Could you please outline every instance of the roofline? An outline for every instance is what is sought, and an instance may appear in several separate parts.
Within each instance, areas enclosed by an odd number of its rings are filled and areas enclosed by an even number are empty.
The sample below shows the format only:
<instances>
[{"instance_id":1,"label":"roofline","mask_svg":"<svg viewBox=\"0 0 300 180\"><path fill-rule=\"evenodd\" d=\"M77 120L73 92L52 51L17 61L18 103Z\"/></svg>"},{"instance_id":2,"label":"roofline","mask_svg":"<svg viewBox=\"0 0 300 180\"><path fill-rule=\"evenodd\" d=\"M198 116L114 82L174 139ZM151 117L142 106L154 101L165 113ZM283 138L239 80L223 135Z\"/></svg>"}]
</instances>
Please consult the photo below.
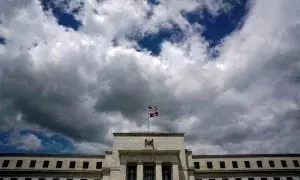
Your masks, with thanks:
<instances>
[{"instance_id":1,"label":"roofline","mask_svg":"<svg viewBox=\"0 0 300 180\"><path fill-rule=\"evenodd\" d=\"M61 157L66 158L70 157L75 158L105 158L105 155L97 155L81 154L47 154L31 153L0 153L0 157L4 157L2 156L9 157L9 156L16 157Z\"/></svg>"},{"instance_id":2,"label":"roofline","mask_svg":"<svg viewBox=\"0 0 300 180\"><path fill-rule=\"evenodd\" d=\"M113 136L154 136L171 137L184 137L184 133L175 133L159 132L115 132L114 131Z\"/></svg>"},{"instance_id":3,"label":"roofline","mask_svg":"<svg viewBox=\"0 0 300 180\"><path fill-rule=\"evenodd\" d=\"M192 158L237 158L254 157L300 157L300 154L298 153L287 153L283 154L232 154L216 155L192 155Z\"/></svg>"}]
</instances>

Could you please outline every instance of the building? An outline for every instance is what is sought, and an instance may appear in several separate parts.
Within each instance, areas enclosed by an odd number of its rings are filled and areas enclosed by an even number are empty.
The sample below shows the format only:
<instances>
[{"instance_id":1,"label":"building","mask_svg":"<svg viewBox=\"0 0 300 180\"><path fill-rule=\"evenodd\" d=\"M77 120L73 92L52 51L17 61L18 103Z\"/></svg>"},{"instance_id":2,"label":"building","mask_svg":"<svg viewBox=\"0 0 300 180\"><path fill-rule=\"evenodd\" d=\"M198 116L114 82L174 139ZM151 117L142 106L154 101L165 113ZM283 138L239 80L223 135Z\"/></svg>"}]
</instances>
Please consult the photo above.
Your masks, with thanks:
<instances>
[{"instance_id":1,"label":"building","mask_svg":"<svg viewBox=\"0 0 300 180\"><path fill-rule=\"evenodd\" d=\"M101 180L172 180L256 180L299 180L300 172L299 162L300 158L300 154L255 154L233 155L193 155L192 151L185 149L183 133L114 133L113 144L112 149L107 151L102 155L69 155L3 154L0 155L0 180Z\"/></svg>"}]
</instances>

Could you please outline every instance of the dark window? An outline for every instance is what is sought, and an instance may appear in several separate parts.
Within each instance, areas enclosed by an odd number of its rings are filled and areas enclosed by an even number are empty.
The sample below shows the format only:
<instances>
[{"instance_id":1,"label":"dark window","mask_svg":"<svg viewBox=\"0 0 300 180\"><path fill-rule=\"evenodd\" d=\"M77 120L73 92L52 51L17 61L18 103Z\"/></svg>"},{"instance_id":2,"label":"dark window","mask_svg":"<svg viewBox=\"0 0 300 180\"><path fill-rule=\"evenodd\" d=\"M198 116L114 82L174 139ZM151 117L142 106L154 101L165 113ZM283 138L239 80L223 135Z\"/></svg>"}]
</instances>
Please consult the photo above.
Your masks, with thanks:
<instances>
[{"instance_id":1,"label":"dark window","mask_svg":"<svg viewBox=\"0 0 300 180\"><path fill-rule=\"evenodd\" d=\"M233 168L238 168L238 164L237 161L232 161L232 164Z\"/></svg>"},{"instance_id":2,"label":"dark window","mask_svg":"<svg viewBox=\"0 0 300 180\"><path fill-rule=\"evenodd\" d=\"M213 168L212 162L207 162L207 168L211 169L212 168Z\"/></svg>"},{"instance_id":3,"label":"dark window","mask_svg":"<svg viewBox=\"0 0 300 180\"><path fill-rule=\"evenodd\" d=\"M262 168L262 161L257 161L257 166L260 168Z\"/></svg>"},{"instance_id":4,"label":"dark window","mask_svg":"<svg viewBox=\"0 0 300 180\"><path fill-rule=\"evenodd\" d=\"M241 180L241 178L235 178L235 180Z\"/></svg>"},{"instance_id":5,"label":"dark window","mask_svg":"<svg viewBox=\"0 0 300 180\"><path fill-rule=\"evenodd\" d=\"M136 180L137 178L137 173L136 175L137 170L137 166L135 165L127 165L126 170L127 178L125 179L129 180L133 179ZM153 179L152 178L154 179L154 174L150 174L154 172L154 168L153 170L151 167L145 166L143 167L144 175L144 179L151 179L149 178Z\"/></svg>"},{"instance_id":6,"label":"dark window","mask_svg":"<svg viewBox=\"0 0 300 180\"><path fill-rule=\"evenodd\" d=\"M29 167L32 168L34 168L36 164L36 160L31 160L30 163Z\"/></svg>"},{"instance_id":7,"label":"dark window","mask_svg":"<svg viewBox=\"0 0 300 180\"><path fill-rule=\"evenodd\" d=\"M9 178L12 180L17 180L19 178Z\"/></svg>"},{"instance_id":8,"label":"dark window","mask_svg":"<svg viewBox=\"0 0 300 180\"><path fill-rule=\"evenodd\" d=\"M54 178L51 180L59 180L59 178Z\"/></svg>"},{"instance_id":9,"label":"dark window","mask_svg":"<svg viewBox=\"0 0 300 180\"><path fill-rule=\"evenodd\" d=\"M75 168L75 161L71 161L69 165L69 168Z\"/></svg>"},{"instance_id":10,"label":"dark window","mask_svg":"<svg viewBox=\"0 0 300 180\"><path fill-rule=\"evenodd\" d=\"M293 178L291 177L287 177L287 180L293 180Z\"/></svg>"},{"instance_id":11,"label":"dark window","mask_svg":"<svg viewBox=\"0 0 300 180\"><path fill-rule=\"evenodd\" d=\"M210 178L212 179L208 179L211 180L216 180L214 179Z\"/></svg>"},{"instance_id":12,"label":"dark window","mask_svg":"<svg viewBox=\"0 0 300 180\"><path fill-rule=\"evenodd\" d=\"M23 163L23 160L17 160L16 167L21 167Z\"/></svg>"},{"instance_id":13,"label":"dark window","mask_svg":"<svg viewBox=\"0 0 300 180\"><path fill-rule=\"evenodd\" d=\"M101 169L102 167L102 162L97 162L96 167L97 169Z\"/></svg>"},{"instance_id":14,"label":"dark window","mask_svg":"<svg viewBox=\"0 0 300 180\"><path fill-rule=\"evenodd\" d=\"M220 168L225 168L225 162L224 161L220 161Z\"/></svg>"},{"instance_id":15,"label":"dark window","mask_svg":"<svg viewBox=\"0 0 300 180\"><path fill-rule=\"evenodd\" d=\"M47 160L43 162L43 168L48 168L49 164L49 161Z\"/></svg>"},{"instance_id":16,"label":"dark window","mask_svg":"<svg viewBox=\"0 0 300 180\"><path fill-rule=\"evenodd\" d=\"M200 167L199 162L194 162L194 167L197 169L201 168Z\"/></svg>"},{"instance_id":17,"label":"dark window","mask_svg":"<svg viewBox=\"0 0 300 180\"><path fill-rule=\"evenodd\" d=\"M85 161L84 163L83 161L83 168L86 169L89 167L89 162Z\"/></svg>"},{"instance_id":18,"label":"dark window","mask_svg":"<svg viewBox=\"0 0 300 180\"><path fill-rule=\"evenodd\" d=\"M4 160L2 164L2 167L8 167L10 160Z\"/></svg>"},{"instance_id":19,"label":"dark window","mask_svg":"<svg viewBox=\"0 0 300 180\"><path fill-rule=\"evenodd\" d=\"M25 178L25 180L31 180L33 178Z\"/></svg>"},{"instance_id":20,"label":"dark window","mask_svg":"<svg viewBox=\"0 0 300 180\"><path fill-rule=\"evenodd\" d=\"M274 180L280 180L280 178L278 177L274 177Z\"/></svg>"},{"instance_id":21,"label":"dark window","mask_svg":"<svg viewBox=\"0 0 300 180\"><path fill-rule=\"evenodd\" d=\"M39 178L39 180L45 180L45 178Z\"/></svg>"},{"instance_id":22,"label":"dark window","mask_svg":"<svg viewBox=\"0 0 300 180\"><path fill-rule=\"evenodd\" d=\"M270 160L269 163L270 167L275 167L275 164L273 160Z\"/></svg>"},{"instance_id":23,"label":"dark window","mask_svg":"<svg viewBox=\"0 0 300 180\"><path fill-rule=\"evenodd\" d=\"M250 161L244 161L245 166L246 168L250 168Z\"/></svg>"},{"instance_id":24,"label":"dark window","mask_svg":"<svg viewBox=\"0 0 300 180\"><path fill-rule=\"evenodd\" d=\"M79 179L82 180L88 180L86 179Z\"/></svg>"},{"instance_id":25,"label":"dark window","mask_svg":"<svg viewBox=\"0 0 300 180\"><path fill-rule=\"evenodd\" d=\"M265 177L261 178L261 180L268 180L266 179L268 178Z\"/></svg>"},{"instance_id":26,"label":"dark window","mask_svg":"<svg viewBox=\"0 0 300 180\"><path fill-rule=\"evenodd\" d=\"M282 167L287 167L287 164L285 160L281 160Z\"/></svg>"},{"instance_id":27,"label":"dark window","mask_svg":"<svg viewBox=\"0 0 300 180\"><path fill-rule=\"evenodd\" d=\"M0 177L0 180L2 180L4 179Z\"/></svg>"},{"instance_id":28,"label":"dark window","mask_svg":"<svg viewBox=\"0 0 300 180\"><path fill-rule=\"evenodd\" d=\"M56 168L61 168L62 166L62 161L57 161L56 166Z\"/></svg>"},{"instance_id":29,"label":"dark window","mask_svg":"<svg viewBox=\"0 0 300 180\"><path fill-rule=\"evenodd\" d=\"M254 180L254 178L248 178L248 180Z\"/></svg>"},{"instance_id":30,"label":"dark window","mask_svg":"<svg viewBox=\"0 0 300 180\"><path fill-rule=\"evenodd\" d=\"M293 160L293 163L295 167L299 167L299 163L298 160Z\"/></svg>"}]
</instances>

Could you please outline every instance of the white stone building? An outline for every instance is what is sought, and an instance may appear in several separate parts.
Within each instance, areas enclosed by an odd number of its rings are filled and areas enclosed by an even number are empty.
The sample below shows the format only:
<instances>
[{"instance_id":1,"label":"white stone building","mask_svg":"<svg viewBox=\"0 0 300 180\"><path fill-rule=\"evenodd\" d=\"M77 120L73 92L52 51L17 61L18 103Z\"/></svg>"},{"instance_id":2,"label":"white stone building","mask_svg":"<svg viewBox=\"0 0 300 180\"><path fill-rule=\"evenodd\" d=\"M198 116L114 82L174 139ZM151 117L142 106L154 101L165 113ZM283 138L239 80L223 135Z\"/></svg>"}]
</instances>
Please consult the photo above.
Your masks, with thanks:
<instances>
[{"instance_id":1,"label":"white stone building","mask_svg":"<svg viewBox=\"0 0 300 180\"><path fill-rule=\"evenodd\" d=\"M299 180L300 172L299 162L300 160L300 154L254 154L232 155L193 155L192 151L185 149L184 138L184 133L114 133L113 146L111 150L105 151L105 155L64 155L60 154L56 155L39 154L0 154L0 180L102 180L196 180L295 180Z\"/></svg>"}]
</instances>

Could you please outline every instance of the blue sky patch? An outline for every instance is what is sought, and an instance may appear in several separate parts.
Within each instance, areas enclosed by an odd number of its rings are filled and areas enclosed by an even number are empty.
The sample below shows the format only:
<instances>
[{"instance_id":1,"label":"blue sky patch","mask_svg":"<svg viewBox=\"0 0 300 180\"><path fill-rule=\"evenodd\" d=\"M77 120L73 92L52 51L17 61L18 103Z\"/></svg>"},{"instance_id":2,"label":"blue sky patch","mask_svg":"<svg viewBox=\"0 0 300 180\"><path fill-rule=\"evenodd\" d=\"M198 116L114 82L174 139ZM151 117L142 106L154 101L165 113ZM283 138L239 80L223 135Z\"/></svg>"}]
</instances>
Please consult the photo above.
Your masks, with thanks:
<instances>
[{"instance_id":1,"label":"blue sky patch","mask_svg":"<svg viewBox=\"0 0 300 180\"><path fill-rule=\"evenodd\" d=\"M6 39L5 38L0 36L0 44L6 44Z\"/></svg>"},{"instance_id":2,"label":"blue sky patch","mask_svg":"<svg viewBox=\"0 0 300 180\"><path fill-rule=\"evenodd\" d=\"M44 11L48 11L51 10L51 11L56 18L59 25L66 26L64 27L75 29L73 30L78 30L82 25L82 23L80 21L76 20L73 14L75 14L79 12L80 11L80 7L79 7L75 9L70 13L66 12L65 11L63 7L68 5L68 4L70 0L65 0L58 4L57 1L55 4L55 0L40 0ZM83 5L83 3L81 3L81 8Z\"/></svg>"}]
</instances>

